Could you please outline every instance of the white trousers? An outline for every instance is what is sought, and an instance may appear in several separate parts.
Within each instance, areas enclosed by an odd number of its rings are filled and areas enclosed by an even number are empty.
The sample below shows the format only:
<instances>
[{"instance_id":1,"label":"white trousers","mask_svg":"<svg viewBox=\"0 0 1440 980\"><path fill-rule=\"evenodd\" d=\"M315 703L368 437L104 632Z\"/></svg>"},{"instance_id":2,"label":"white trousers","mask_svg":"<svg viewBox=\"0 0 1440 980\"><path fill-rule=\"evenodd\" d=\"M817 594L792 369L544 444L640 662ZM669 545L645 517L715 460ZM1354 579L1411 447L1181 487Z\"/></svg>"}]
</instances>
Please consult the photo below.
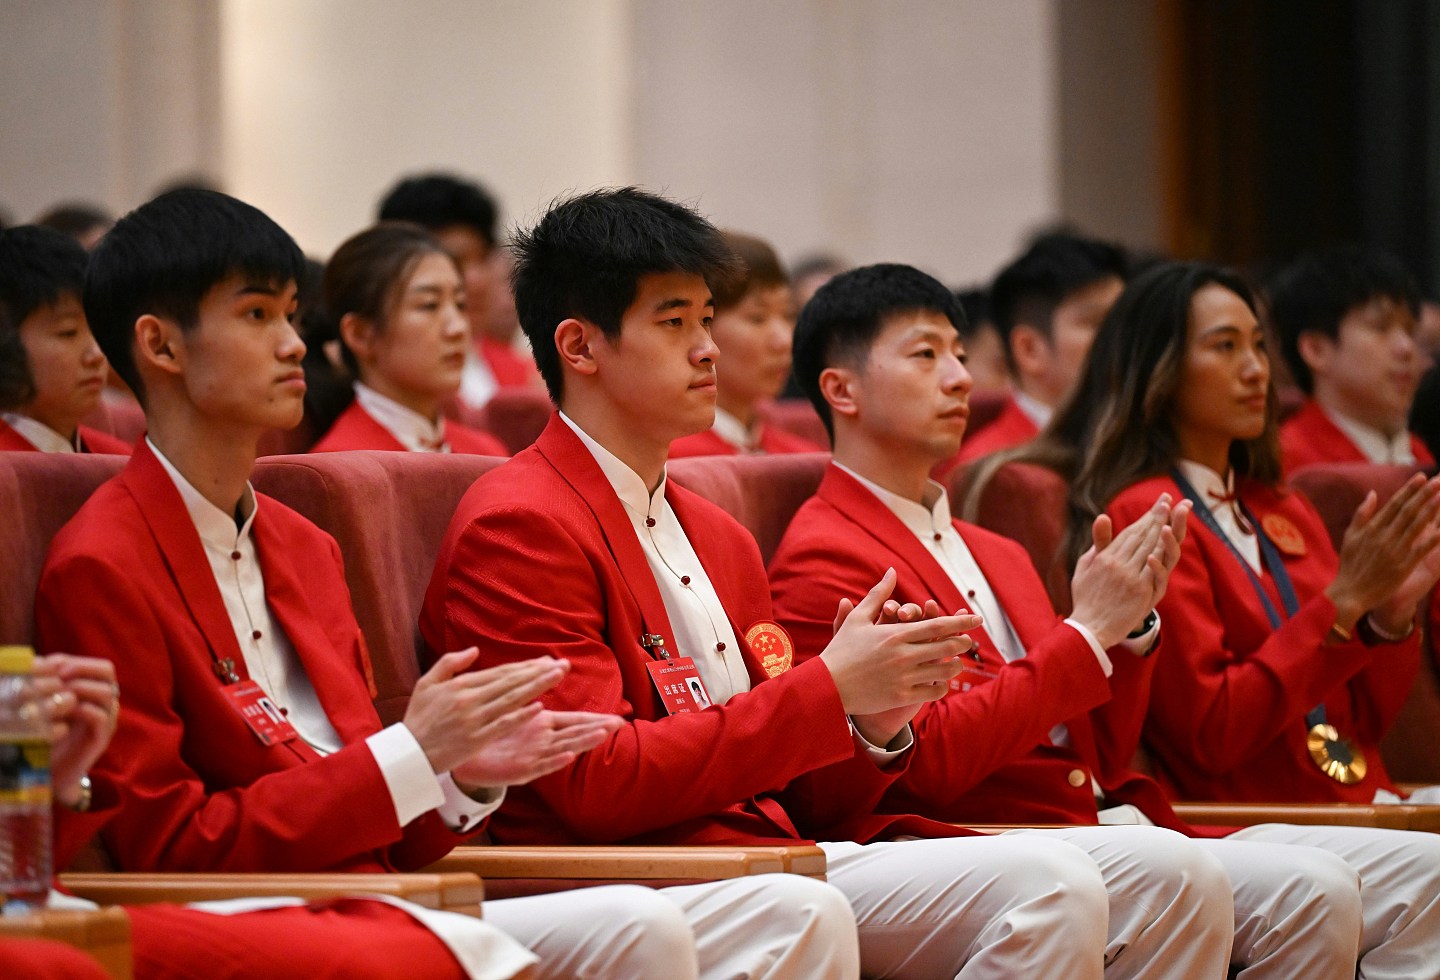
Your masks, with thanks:
<instances>
[{"instance_id":1,"label":"white trousers","mask_svg":"<svg viewBox=\"0 0 1440 980\"><path fill-rule=\"evenodd\" d=\"M1440 977L1440 835L1359 827L1313 826L1266 824L1241 830L1226 840L1252 842L1264 845L1301 845L1322 850L1342 860L1359 877L1362 921L1358 944L1358 976L1367 980L1410 980ZM1306 976L1352 975L1338 972L1331 974L1313 973Z\"/></svg>"},{"instance_id":2,"label":"white trousers","mask_svg":"<svg viewBox=\"0 0 1440 980\"><path fill-rule=\"evenodd\" d=\"M635 885L608 886L484 903L485 918L540 956L537 977L654 980L693 980L698 977L723 978L849 980L860 974L854 916L843 896L828 884L799 876L778 874L740 878L657 890Z\"/></svg>"},{"instance_id":3,"label":"white trousers","mask_svg":"<svg viewBox=\"0 0 1440 980\"><path fill-rule=\"evenodd\" d=\"M861 846L852 843L822 844L828 856L828 880L851 900L859 928L862 972L866 977L961 978L1063 977L1084 980L1151 977L1225 977L1233 925L1229 887L1220 865L1181 835L1157 828L1096 828L1015 832L994 837L902 841Z\"/></svg>"}]
</instances>

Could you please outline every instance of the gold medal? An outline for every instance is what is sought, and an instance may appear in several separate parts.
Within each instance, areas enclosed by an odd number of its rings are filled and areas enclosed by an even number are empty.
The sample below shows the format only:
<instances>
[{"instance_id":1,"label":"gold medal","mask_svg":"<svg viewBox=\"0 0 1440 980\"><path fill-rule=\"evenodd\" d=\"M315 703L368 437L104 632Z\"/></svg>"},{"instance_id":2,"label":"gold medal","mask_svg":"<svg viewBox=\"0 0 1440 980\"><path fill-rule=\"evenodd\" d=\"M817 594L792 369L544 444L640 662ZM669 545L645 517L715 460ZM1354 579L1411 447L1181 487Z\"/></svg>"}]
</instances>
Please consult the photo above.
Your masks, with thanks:
<instances>
[{"instance_id":1,"label":"gold medal","mask_svg":"<svg viewBox=\"0 0 1440 980\"><path fill-rule=\"evenodd\" d=\"M776 623L762 620L751 626L747 631L744 638L754 654L759 658L767 677L773 678L790 669L793 663L794 645L788 633Z\"/></svg>"},{"instance_id":2,"label":"gold medal","mask_svg":"<svg viewBox=\"0 0 1440 980\"><path fill-rule=\"evenodd\" d=\"M1363 753L1357 749L1351 740L1341 737L1333 725L1317 724L1310 728L1307 739L1307 747L1313 761L1329 777L1345 785L1354 784L1364 780L1367 770L1367 763Z\"/></svg>"}]
</instances>

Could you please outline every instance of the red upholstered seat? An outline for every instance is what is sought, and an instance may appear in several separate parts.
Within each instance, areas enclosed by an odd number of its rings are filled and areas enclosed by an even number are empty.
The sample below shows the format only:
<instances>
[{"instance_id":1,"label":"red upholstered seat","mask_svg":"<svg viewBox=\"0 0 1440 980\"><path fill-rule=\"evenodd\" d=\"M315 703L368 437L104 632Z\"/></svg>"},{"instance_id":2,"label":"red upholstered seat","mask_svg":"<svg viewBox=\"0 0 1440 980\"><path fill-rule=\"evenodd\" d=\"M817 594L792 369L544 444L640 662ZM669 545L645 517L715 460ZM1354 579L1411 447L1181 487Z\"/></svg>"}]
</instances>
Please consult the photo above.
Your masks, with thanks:
<instances>
[{"instance_id":1,"label":"red upholstered seat","mask_svg":"<svg viewBox=\"0 0 1440 980\"><path fill-rule=\"evenodd\" d=\"M532 388L501 388L479 412L458 406L455 417L459 422L495 435L507 448L512 455L531 445L543 430L555 408L545 391Z\"/></svg>"},{"instance_id":2,"label":"red upholstered seat","mask_svg":"<svg viewBox=\"0 0 1440 980\"><path fill-rule=\"evenodd\" d=\"M996 419L1004 409L1010 395L1008 391L1001 389L986 389L972 392L969 398L969 416L966 428L966 437L975 435Z\"/></svg>"},{"instance_id":3,"label":"red upholstered seat","mask_svg":"<svg viewBox=\"0 0 1440 980\"><path fill-rule=\"evenodd\" d=\"M768 562L773 555L788 524L803 502L814 494L829 463L829 454L817 453L775 455L690 457L671 461L667 467L668 476L678 484L701 495L723 509L748 529L756 539L763 559Z\"/></svg>"},{"instance_id":4,"label":"red upholstered seat","mask_svg":"<svg viewBox=\"0 0 1440 980\"><path fill-rule=\"evenodd\" d=\"M1400 783L1440 783L1440 758L1434 750L1440 738L1440 645L1440 593L1431 596L1430 622L1425 641L1429 655L1423 658L1420 671L1404 706L1381 742L1381 752L1391 776ZM1290 476L1293 487L1306 495L1320 512L1337 550L1356 508L1372 488L1384 502L1418 469L1412 466L1335 463L1300 468Z\"/></svg>"},{"instance_id":5,"label":"red upholstered seat","mask_svg":"<svg viewBox=\"0 0 1440 980\"><path fill-rule=\"evenodd\" d=\"M831 440L822 420L807 399L785 399L762 404L757 411L760 417L769 425L806 440L816 446L829 448Z\"/></svg>"},{"instance_id":6,"label":"red upholstered seat","mask_svg":"<svg viewBox=\"0 0 1440 980\"><path fill-rule=\"evenodd\" d=\"M83 425L115 436L128 443L133 445L146 430L146 422L143 410L138 403L123 397L119 398L104 397L90 414L80 421Z\"/></svg>"},{"instance_id":7,"label":"red upholstered seat","mask_svg":"<svg viewBox=\"0 0 1440 980\"><path fill-rule=\"evenodd\" d=\"M976 467L962 467L952 475L949 489L952 509L958 516L1017 541L1025 547L1038 571L1056 609L1064 615L1071 609L1070 574L1061 547L1068 519L1066 483L1058 474L1046 468L1027 463L1007 463L996 470L977 495L971 494L970 484L977 472Z\"/></svg>"},{"instance_id":8,"label":"red upholstered seat","mask_svg":"<svg viewBox=\"0 0 1440 980\"><path fill-rule=\"evenodd\" d=\"M1383 503L1419 468L1412 466L1390 465L1376 465L1365 463L1334 463L1302 467L1290 475L1291 486L1305 495L1318 510L1337 550L1356 509L1370 490L1375 490Z\"/></svg>"},{"instance_id":9,"label":"red upholstered seat","mask_svg":"<svg viewBox=\"0 0 1440 980\"><path fill-rule=\"evenodd\" d=\"M366 451L271 457L258 461L252 479L256 489L290 506L336 538L341 550L355 613L369 647L377 690L376 706L385 724L401 719L418 675L418 614L441 541L459 499L478 476L505 461L494 457Z\"/></svg>"},{"instance_id":10,"label":"red upholstered seat","mask_svg":"<svg viewBox=\"0 0 1440 980\"><path fill-rule=\"evenodd\" d=\"M0 453L0 524L0 630L0 644L34 644L34 604L38 580L51 540L98 486L120 471L127 461L124 457L105 455L32 453Z\"/></svg>"}]
</instances>

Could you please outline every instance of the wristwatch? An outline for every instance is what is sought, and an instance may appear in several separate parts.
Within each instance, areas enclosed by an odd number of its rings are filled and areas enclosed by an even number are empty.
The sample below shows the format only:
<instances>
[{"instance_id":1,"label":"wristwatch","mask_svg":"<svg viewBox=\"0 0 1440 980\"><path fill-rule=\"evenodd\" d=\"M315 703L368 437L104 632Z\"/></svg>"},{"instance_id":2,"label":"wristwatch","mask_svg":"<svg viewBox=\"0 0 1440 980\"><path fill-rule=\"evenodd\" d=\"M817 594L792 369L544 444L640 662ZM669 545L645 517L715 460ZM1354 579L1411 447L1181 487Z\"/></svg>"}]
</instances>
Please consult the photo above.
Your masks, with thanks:
<instances>
[{"instance_id":1,"label":"wristwatch","mask_svg":"<svg viewBox=\"0 0 1440 980\"><path fill-rule=\"evenodd\" d=\"M1152 608L1138 628L1127 635L1126 639L1132 640L1141 638L1154 628L1158 620L1158 613Z\"/></svg>"}]
</instances>

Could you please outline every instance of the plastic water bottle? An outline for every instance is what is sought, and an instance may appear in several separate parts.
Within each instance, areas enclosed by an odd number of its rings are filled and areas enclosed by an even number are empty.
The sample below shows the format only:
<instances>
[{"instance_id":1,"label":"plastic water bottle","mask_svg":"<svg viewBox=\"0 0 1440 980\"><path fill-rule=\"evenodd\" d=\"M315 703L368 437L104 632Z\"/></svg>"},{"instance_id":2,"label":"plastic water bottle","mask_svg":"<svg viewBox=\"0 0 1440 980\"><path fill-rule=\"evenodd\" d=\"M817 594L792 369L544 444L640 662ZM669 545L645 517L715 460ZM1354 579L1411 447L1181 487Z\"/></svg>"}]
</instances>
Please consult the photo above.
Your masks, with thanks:
<instances>
[{"instance_id":1,"label":"plastic water bottle","mask_svg":"<svg viewBox=\"0 0 1440 980\"><path fill-rule=\"evenodd\" d=\"M0 914L22 914L45 906L52 880L52 852L50 748L47 716L35 687L33 675L34 653L29 647L0 646L0 897L4 897Z\"/></svg>"}]
</instances>

